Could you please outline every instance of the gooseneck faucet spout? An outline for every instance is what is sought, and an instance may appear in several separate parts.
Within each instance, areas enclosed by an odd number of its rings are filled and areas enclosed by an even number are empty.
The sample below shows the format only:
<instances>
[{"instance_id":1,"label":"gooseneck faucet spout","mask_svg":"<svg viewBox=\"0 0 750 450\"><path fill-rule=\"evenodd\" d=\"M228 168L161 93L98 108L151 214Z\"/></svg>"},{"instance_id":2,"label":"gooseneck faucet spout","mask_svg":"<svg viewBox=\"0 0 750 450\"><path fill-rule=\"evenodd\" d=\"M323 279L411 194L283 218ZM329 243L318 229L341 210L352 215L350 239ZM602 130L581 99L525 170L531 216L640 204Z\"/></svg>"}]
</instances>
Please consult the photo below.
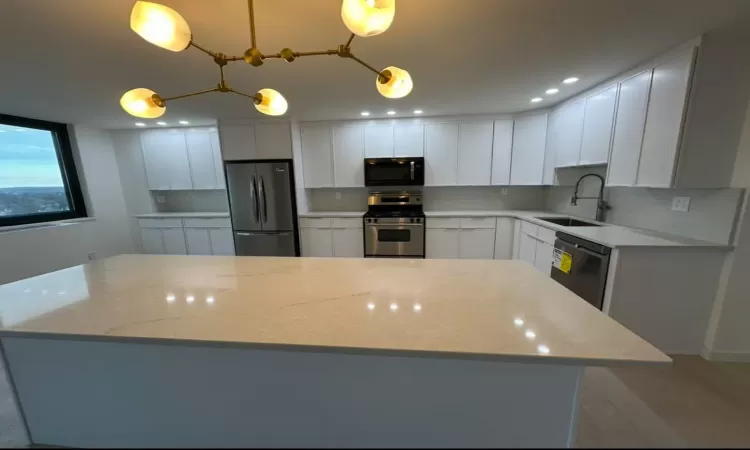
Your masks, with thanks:
<instances>
[{"instance_id":1,"label":"gooseneck faucet spout","mask_svg":"<svg viewBox=\"0 0 750 450\"><path fill-rule=\"evenodd\" d=\"M575 186L574 192L571 198L571 205L577 205L577 201L580 199L597 199L597 207L596 220L600 222L604 220L604 212L612 207L607 202L603 200L605 181L603 177L594 173L590 173L584 175L579 178ZM582 180L590 176L597 177L600 181L600 187L598 197L582 197L578 196L578 191Z\"/></svg>"}]
</instances>

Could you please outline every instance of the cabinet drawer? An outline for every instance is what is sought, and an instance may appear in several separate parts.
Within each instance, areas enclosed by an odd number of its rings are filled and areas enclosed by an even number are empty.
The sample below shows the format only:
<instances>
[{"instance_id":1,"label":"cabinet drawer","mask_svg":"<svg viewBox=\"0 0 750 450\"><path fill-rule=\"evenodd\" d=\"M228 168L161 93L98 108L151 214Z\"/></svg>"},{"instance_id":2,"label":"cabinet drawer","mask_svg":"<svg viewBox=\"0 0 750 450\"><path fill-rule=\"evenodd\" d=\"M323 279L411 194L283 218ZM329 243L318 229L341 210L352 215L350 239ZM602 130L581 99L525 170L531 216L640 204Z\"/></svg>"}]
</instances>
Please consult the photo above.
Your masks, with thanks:
<instances>
[{"instance_id":1,"label":"cabinet drawer","mask_svg":"<svg viewBox=\"0 0 750 450\"><path fill-rule=\"evenodd\" d=\"M461 218L461 228L495 228L496 220L494 217L477 217L473 218Z\"/></svg>"},{"instance_id":2,"label":"cabinet drawer","mask_svg":"<svg viewBox=\"0 0 750 450\"><path fill-rule=\"evenodd\" d=\"M521 232L532 236L536 237L539 227L536 225L525 221L521 221Z\"/></svg>"},{"instance_id":3,"label":"cabinet drawer","mask_svg":"<svg viewBox=\"0 0 750 450\"><path fill-rule=\"evenodd\" d=\"M182 228L182 220L178 218L176 219L147 218L138 219L139 226L142 228Z\"/></svg>"},{"instance_id":4,"label":"cabinet drawer","mask_svg":"<svg viewBox=\"0 0 750 450\"><path fill-rule=\"evenodd\" d=\"M461 227L461 218L437 218L427 217L426 220L426 228L454 229L457 229Z\"/></svg>"},{"instance_id":5,"label":"cabinet drawer","mask_svg":"<svg viewBox=\"0 0 750 450\"><path fill-rule=\"evenodd\" d=\"M363 223L361 218L331 218L330 220L332 228L362 228Z\"/></svg>"},{"instance_id":6,"label":"cabinet drawer","mask_svg":"<svg viewBox=\"0 0 750 450\"><path fill-rule=\"evenodd\" d=\"M543 241L551 245L554 245L556 238L556 231L543 227L539 226L537 233L537 238L542 241Z\"/></svg>"},{"instance_id":7,"label":"cabinet drawer","mask_svg":"<svg viewBox=\"0 0 750 450\"><path fill-rule=\"evenodd\" d=\"M231 228L231 222L229 218L191 218L189 219L183 219L183 226L186 228Z\"/></svg>"},{"instance_id":8,"label":"cabinet drawer","mask_svg":"<svg viewBox=\"0 0 750 450\"><path fill-rule=\"evenodd\" d=\"M331 218L300 218L300 228L331 228Z\"/></svg>"}]
</instances>

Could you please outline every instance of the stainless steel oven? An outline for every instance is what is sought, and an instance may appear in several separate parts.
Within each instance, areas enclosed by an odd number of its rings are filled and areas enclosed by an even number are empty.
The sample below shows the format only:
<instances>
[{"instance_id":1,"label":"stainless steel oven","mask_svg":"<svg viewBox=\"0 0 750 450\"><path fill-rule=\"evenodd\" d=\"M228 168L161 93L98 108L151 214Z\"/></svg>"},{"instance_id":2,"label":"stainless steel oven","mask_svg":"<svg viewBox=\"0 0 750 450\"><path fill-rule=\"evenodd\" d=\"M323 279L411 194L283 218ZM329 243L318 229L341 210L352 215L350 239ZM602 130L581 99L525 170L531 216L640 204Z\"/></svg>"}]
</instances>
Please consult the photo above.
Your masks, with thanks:
<instances>
[{"instance_id":1,"label":"stainless steel oven","mask_svg":"<svg viewBox=\"0 0 750 450\"><path fill-rule=\"evenodd\" d=\"M365 251L365 257L424 257L425 229L424 218L414 217L409 218L403 217L399 218L394 217L390 218L366 218L364 227Z\"/></svg>"},{"instance_id":2,"label":"stainless steel oven","mask_svg":"<svg viewBox=\"0 0 750 450\"><path fill-rule=\"evenodd\" d=\"M425 218L422 208L422 194L402 192L385 193L375 192L368 197L368 209L363 218L364 233L365 257L401 257L424 258L425 248Z\"/></svg>"},{"instance_id":3,"label":"stainless steel oven","mask_svg":"<svg viewBox=\"0 0 750 450\"><path fill-rule=\"evenodd\" d=\"M365 186L372 187L395 186L424 186L424 157L414 157L412 158L366 158L364 162Z\"/></svg>"}]
</instances>

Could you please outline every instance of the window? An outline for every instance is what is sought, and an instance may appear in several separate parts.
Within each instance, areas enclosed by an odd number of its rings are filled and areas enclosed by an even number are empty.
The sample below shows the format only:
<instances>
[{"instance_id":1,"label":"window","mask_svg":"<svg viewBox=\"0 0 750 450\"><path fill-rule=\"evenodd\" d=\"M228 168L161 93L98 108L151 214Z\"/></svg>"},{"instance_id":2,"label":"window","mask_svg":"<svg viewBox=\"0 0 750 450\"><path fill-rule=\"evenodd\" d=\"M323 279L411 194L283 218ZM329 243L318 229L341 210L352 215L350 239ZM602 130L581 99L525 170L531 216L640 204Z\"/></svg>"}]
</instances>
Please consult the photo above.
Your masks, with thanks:
<instances>
[{"instance_id":1,"label":"window","mask_svg":"<svg viewBox=\"0 0 750 450\"><path fill-rule=\"evenodd\" d=\"M0 115L0 227L54 221L87 216L74 162L67 127L63 124L4 115Z\"/></svg>"}]
</instances>

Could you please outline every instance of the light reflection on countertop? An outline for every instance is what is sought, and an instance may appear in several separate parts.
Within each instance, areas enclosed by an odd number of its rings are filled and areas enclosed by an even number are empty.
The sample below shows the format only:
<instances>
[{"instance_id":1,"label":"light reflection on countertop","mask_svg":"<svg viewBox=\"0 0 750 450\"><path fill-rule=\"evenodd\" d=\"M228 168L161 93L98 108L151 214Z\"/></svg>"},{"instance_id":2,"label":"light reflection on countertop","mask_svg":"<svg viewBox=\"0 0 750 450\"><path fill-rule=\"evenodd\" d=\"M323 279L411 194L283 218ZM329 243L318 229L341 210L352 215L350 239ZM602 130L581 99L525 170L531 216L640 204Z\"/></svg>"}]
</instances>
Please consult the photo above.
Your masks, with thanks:
<instances>
[{"instance_id":1,"label":"light reflection on countertop","mask_svg":"<svg viewBox=\"0 0 750 450\"><path fill-rule=\"evenodd\" d=\"M3 321L0 335L41 334L52 337L67 335L114 338L169 339L233 343L238 345L312 347L319 351L340 351L394 354L416 353L447 357L514 360L540 358L548 362L593 365L617 365L633 363L666 363L670 358L529 265L519 261L465 260L399 260L323 258L278 258L124 255L0 286L0 316Z\"/></svg>"}]
</instances>

